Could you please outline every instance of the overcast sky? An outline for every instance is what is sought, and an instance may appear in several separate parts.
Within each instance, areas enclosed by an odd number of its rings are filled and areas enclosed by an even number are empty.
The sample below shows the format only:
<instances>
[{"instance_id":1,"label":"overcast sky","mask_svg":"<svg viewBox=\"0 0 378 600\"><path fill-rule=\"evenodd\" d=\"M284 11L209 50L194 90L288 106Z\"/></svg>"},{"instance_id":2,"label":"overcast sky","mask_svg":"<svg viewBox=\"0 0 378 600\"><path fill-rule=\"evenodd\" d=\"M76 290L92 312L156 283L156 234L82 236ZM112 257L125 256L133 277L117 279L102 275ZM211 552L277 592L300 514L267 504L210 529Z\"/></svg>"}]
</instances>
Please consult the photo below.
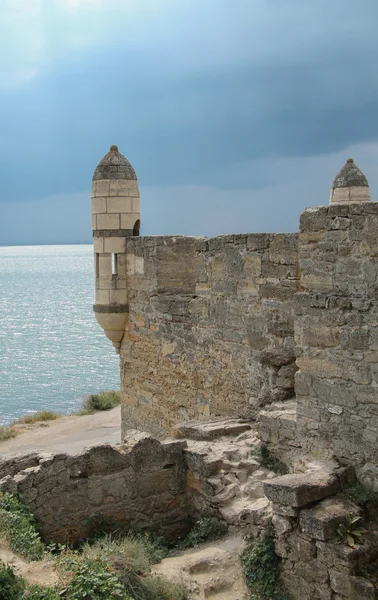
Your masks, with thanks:
<instances>
[{"instance_id":1,"label":"overcast sky","mask_svg":"<svg viewBox=\"0 0 378 600\"><path fill-rule=\"evenodd\" d=\"M306 206L327 204L331 182L348 157L352 156L368 178L373 199L378 200L378 0L160 0L0 0L0 244L81 243L91 242L89 198L92 172L111 144L117 144L136 169L141 188L142 234L206 234L253 231L296 231L300 213Z\"/></svg>"}]
</instances>

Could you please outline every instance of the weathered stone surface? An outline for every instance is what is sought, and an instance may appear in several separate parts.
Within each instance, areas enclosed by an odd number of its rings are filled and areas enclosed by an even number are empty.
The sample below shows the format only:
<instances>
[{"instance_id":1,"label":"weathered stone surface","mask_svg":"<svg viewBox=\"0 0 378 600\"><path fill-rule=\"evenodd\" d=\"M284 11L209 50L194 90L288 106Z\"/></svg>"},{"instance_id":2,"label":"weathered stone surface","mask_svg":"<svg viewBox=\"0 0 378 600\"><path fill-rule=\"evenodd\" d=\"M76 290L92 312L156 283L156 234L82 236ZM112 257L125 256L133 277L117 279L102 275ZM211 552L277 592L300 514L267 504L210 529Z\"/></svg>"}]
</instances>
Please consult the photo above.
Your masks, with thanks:
<instances>
[{"instance_id":1,"label":"weathered stone surface","mask_svg":"<svg viewBox=\"0 0 378 600\"><path fill-rule=\"evenodd\" d=\"M178 424L173 430L181 437L196 440L209 440L217 438L221 436L231 436L240 434L251 429L251 425L249 423L239 419L222 419L218 418L205 421L192 421Z\"/></svg>"},{"instance_id":2,"label":"weathered stone surface","mask_svg":"<svg viewBox=\"0 0 378 600\"><path fill-rule=\"evenodd\" d=\"M186 466L183 455L184 441L175 441L162 444L147 434L131 430L127 438L127 444L117 448L106 444L91 447L74 456L62 454L53 456L38 455L36 466L23 468L27 463L23 457L9 465L11 472L22 469L12 476L8 475L0 481L0 489L20 494L40 522L43 535L46 539L58 542L72 542L85 537L96 523L98 516L120 524L152 529L170 536L184 530L189 521L191 508L186 489Z\"/></svg>"},{"instance_id":3,"label":"weathered stone surface","mask_svg":"<svg viewBox=\"0 0 378 600\"><path fill-rule=\"evenodd\" d=\"M126 256L143 260L144 272L127 274L129 321L121 349L121 392L123 408L123 431L139 426L160 437L170 434L177 423L195 420L206 420L210 417L255 418L260 405L289 397L293 393L295 366L278 373L279 367L294 364L293 341L294 331L292 297L297 289L297 235L277 235L221 236L211 239L182 236L126 239ZM277 348L286 355L275 359L276 364L260 363L260 351Z\"/></svg>"},{"instance_id":4,"label":"weathered stone surface","mask_svg":"<svg viewBox=\"0 0 378 600\"><path fill-rule=\"evenodd\" d=\"M297 507L301 507L336 493L351 482L353 481L353 473L348 469L341 469L332 473L324 472L316 472L290 475L290 474L278 477L272 481L266 481L264 484L264 491L266 495L272 502L286 506Z\"/></svg>"},{"instance_id":5,"label":"weathered stone surface","mask_svg":"<svg viewBox=\"0 0 378 600\"><path fill-rule=\"evenodd\" d=\"M320 540L326 540L334 538L339 524L346 522L346 518L348 514L357 515L360 513L359 507L352 503L344 499L336 498L327 498L311 508L300 511L300 518L299 520L302 531L311 537Z\"/></svg>"}]
</instances>

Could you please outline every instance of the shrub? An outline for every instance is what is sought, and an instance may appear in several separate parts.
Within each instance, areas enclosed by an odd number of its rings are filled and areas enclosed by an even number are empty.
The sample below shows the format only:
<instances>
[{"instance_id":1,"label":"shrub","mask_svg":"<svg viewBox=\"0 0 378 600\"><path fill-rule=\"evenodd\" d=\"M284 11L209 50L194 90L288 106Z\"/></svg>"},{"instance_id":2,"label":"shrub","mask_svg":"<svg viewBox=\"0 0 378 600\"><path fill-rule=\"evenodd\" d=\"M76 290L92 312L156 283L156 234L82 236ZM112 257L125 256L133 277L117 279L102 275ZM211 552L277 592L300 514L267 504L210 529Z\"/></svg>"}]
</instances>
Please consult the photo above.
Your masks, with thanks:
<instances>
[{"instance_id":1,"label":"shrub","mask_svg":"<svg viewBox=\"0 0 378 600\"><path fill-rule=\"evenodd\" d=\"M24 581L14 573L13 569L0 561L0 598L5 600L21 600L23 596L25 585Z\"/></svg>"},{"instance_id":2,"label":"shrub","mask_svg":"<svg viewBox=\"0 0 378 600\"><path fill-rule=\"evenodd\" d=\"M11 548L31 560L38 560L42 558L44 550L44 545L38 532L37 523L33 515L28 508L15 495L7 493L0 493L0 529L3 530Z\"/></svg>"},{"instance_id":3,"label":"shrub","mask_svg":"<svg viewBox=\"0 0 378 600\"><path fill-rule=\"evenodd\" d=\"M31 585L27 590L21 600L61 600L63 596L61 591L57 588L45 588L41 586L35 585Z\"/></svg>"},{"instance_id":4,"label":"shrub","mask_svg":"<svg viewBox=\"0 0 378 600\"><path fill-rule=\"evenodd\" d=\"M259 600L289 600L288 594L280 589L280 572L279 568L280 562L275 552L273 531L271 524L262 538L253 544L250 544L246 547L241 556L245 580L252 593L252 599Z\"/></svg>"},{"instance_id":5,"label":"shrub","mask_svg":"<svg viewBox=\"0 0 378 600\"><path fill-rule=\"evenodd\" d=\"M43 422L53 420L55 420L60 416L53 411L43 410L33 414L27 415L17 420L14 424L32 424L38 422Z\"/></svg>"},{"instance_id":6,"label":"shrub","mask_svg":"<svg viewBox=\"0 0 378 600\"><path fill-rule=\"evenodd\" d=\"M180 548L189 548L205 542L216 539L223 535L227 530L226 524L213 517L204 517L199 519L186 537L176 545Z\"/></svg>"},{"instance_id":7,"label":"shrub","mask_svg":"<svg viewBox=\"0 0 378 600\"><path fill-rule=\"evenodd\" d=\"M16 431L14 430L13 426L6 427L0 426L0 441L8 440L16 435Z\"/></svg>"},{"instance_id":8,"label":"shrub","mask_svg":"<svg viewBox=\"0 0 378 600\"><path fill-rule=\"evenodd\" d=\"M269 449L266 445L263 444L258 447L256 454L256 457L262 467L264 467L276 473L283 475L288 473L288 468L286 464L273 455Z\"/></svg>"},{"instance_id":9,"label":"shrub","mask_svg":"<svg viewBox=\"0 0 378 600\"><path fill-rule=\"evenodd\" d=\"M123 568L140 574L148 572L151 565L159 562L166 556L168 552L167 548L163 546L159 538L151 534L143 533L132 533L124 537L115 537L107 534L93 543L86 543L82 548L82 555L89 558L96 558L102 556L108 559L114 564L118 565L122 564Z\"/></svg>"},{"instance_id":10,"label":"shrub","mask_svg":"<svg viewBox=\"0 0 378 600\"><path fill-rule=\"evenodd\" d=\"M103 558L86 558L83 560L78 560L72 559L71 564L71 568L73 572L73 576L67 587L67 600L82 600L87 597L96 600L132 600L126 594L123 586L109 561Z\"/></svg>"},{"instance_id":11,"label":"shrub","mask_svg":"<svg viewBox=\"0 0 378 600\"><path fill-rule=\"evenodd\" d=\"M133 532L124 537L115 537L107 535L93 543L88 543L83 546L81 555L77 555L76 561L105 561L117 576L119 581L122 585L127 598L134 600L187 600L186 590L180 585L169 582L162 578L150 575L151 565L161 561L167 554L167 549L160 538L152 534ZM62 562L68 561L63 557Z\"/></svg>"},{"instance_id":12,"label":"shrub","mask_svg":"<svg viewBox=\"0 0 378 600\"><path fill-rule=\"evenodd\" d=\"M83 408L84 414L89 414L93 411L100 411L109 410L120 404L120 392L116 391L104 391L97 394L92 394L86 397L83 402Z\"/></svg>"}]
</instances>

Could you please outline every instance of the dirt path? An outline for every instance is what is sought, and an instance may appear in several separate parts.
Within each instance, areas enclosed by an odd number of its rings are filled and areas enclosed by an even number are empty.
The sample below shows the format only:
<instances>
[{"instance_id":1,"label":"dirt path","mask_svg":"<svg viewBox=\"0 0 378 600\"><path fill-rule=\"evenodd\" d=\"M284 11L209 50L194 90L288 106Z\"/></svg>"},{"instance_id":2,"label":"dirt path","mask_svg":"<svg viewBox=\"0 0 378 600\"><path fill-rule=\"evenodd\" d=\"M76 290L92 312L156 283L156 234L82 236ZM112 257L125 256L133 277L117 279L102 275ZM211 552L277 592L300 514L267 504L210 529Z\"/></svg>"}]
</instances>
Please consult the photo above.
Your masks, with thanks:
<instances>
[{"instance_id":1,"label":"dirt path","mask_svg":"<svg viewBox=\"0 0 378 600\"><path fill-rule=\"evenodd\" d=\"M121 410L119 406L109 411L99 412L92 415L62 417L56 420L24 426L20 426L21 432L14 438L0 442L0 459L11 455L28 453L37 451L43 452L75 454L87 446L108 442L114 444L119 443L121 438Z\"/></svg>"},{"instance_id":2,"label":"dirt path","mask_svg":"<svg viewBox=\"0 0 378 600\"><path fill-rule=\"evenodd\" d=\"M239 555L245 545L241 537L228 537L220 540L204 544L199 547L188 550L178 556L168 557L153 568L154 572L174 581L184 584L191 593L190 597L196 600L247 600L250 596L244 581Z\"/></svg>"}]
</instances>

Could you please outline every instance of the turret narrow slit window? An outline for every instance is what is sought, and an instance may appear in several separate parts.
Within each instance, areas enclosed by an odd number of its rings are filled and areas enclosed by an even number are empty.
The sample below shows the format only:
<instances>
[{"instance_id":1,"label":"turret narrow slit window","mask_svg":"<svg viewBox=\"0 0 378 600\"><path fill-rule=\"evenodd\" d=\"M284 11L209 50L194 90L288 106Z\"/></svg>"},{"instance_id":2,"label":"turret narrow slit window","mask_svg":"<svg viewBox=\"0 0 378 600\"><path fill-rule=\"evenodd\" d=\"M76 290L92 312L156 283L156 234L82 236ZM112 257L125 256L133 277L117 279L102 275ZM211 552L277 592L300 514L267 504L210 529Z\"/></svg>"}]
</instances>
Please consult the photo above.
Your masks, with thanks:
<instances>
[{"instance_id":1,"label":"turret narrow slit window","mask_svg":"<svg viewBox=\"0 0 378 600\"><path fill-rule=\"evenodd\" d=\"M117 254L113 253L112 253L112 274L113 276L117 276L118 274L118 259Z\"/></svg>"},{"instance_id":2,"label":"turret narrow slit window","mask_svg":"<svg viewBox=\"0 0 378 600\"><path fill-rule=\"evenodd\" d=\"M96 253L95 256L95 277L98 278L99 278L99 253Z\"/></svg>"}]
</instances>

